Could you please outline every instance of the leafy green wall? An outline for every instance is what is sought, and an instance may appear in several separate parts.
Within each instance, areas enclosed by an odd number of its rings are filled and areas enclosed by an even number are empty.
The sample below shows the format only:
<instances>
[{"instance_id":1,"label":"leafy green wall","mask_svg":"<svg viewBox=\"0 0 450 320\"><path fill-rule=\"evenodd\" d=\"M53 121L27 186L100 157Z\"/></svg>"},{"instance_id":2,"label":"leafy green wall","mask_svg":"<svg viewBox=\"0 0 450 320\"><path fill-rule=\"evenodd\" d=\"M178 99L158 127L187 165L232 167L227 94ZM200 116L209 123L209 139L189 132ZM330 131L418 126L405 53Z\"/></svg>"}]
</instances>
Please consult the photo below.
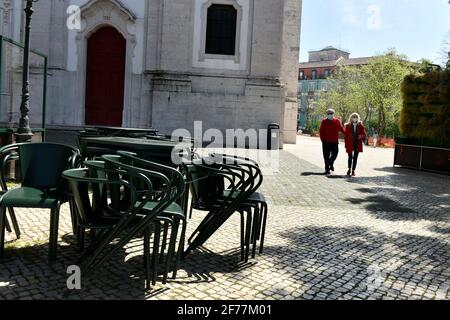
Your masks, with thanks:
<instances>
[{"instance_id":1,"label":"leafy green wall","mask_svg":"<svg viewBox=\"0 0 450 320\"><path fill-rule=\"evenodd\" d=\"M442 71L433 71L420 76L414 75L410 75L406 77L402 85L402 91L403 105L400 118L400 129L403 135L410 138L431 139L446 144L450 141L450 69Z\"/></svg>"}]
</instances>

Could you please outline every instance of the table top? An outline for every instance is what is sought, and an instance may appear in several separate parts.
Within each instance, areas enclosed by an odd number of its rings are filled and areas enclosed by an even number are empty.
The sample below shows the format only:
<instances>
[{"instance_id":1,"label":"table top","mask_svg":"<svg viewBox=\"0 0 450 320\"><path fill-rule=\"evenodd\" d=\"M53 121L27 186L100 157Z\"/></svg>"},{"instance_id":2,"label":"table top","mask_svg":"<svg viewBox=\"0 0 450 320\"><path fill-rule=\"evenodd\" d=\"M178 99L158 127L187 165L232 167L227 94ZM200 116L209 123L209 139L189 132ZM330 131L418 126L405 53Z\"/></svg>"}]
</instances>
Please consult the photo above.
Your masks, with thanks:
<instances>
[{"instance_id":1,"label":"table top","mask_svg":"<svg viewBox=\"0 0 450 320\"><path fill-rule=\"evenodd\" d=\"M191 144L187 142L181 142L170 140L148 139L137 138L119 137L81 137L80 139L85 142L105 145L124 146L129 146L145 148L146 147L154 149L154 148L163 149L172 149L176 147L180 149L187 149L191 148Z\"/></svg>"},{"instance_id":2,"label":"table top","mask_svg":"<svg viewBox=\"0 0 450 320\"><path fill-rule=\"evenodd\" d=\"M130 132L158 132L158 130L157 129L149 128L151 129L133 128L111 127L105 126L99 126L97 127L89 127L85 128L85 130L98 131L111 131Z\"/></svg>"}]
</instances>

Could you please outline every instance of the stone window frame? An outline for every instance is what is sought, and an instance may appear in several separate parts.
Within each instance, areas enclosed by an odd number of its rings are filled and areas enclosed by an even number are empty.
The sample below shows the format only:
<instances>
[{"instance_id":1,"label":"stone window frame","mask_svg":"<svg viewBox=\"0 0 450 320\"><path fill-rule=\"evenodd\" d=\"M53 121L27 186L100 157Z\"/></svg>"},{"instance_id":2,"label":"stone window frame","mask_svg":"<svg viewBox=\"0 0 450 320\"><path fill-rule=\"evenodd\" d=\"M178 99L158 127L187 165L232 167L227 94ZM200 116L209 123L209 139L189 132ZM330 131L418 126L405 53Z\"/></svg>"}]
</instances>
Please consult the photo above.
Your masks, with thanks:
<instances>
[{"instance_id":1,"label":"stone window frame","mask_svg":"<svg viewBox=\"0 0 450 320\"><path fill-rule=\"evenodd\" d=\"M241 29L243 18L243 9L236 0L209 0L203 4L202 8L201 17L201 39L199 57L199 62L203 62L208 59L223 60L231 60L238 64L240 63L241 55L240 51L241 37ZM207 21L208 10L212 5L230 5L234 7L237 11L236 29L235 50L235 55L206 54L206 49Z\"/></svg>"}]
</instances>

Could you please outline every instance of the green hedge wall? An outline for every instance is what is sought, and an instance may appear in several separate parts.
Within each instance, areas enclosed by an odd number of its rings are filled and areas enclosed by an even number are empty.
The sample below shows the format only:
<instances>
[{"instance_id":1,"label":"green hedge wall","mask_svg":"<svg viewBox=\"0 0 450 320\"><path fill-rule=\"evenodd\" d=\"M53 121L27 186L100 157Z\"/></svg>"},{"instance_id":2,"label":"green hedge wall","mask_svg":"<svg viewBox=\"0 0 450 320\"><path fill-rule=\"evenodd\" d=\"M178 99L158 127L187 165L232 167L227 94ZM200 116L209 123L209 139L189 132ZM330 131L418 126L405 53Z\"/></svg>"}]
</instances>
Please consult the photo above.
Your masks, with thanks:
<instances>
[{"instance_id":1,"label":"green hedge wall","mask_svg":"<svg viewBox=\"0 0 450 320\"><path fill-rule=\"evenodd\" d=\"M406 77L402 85L402 90L403 106L400 118L400 129L402 134L407 137L423 139L431 139L447 145L450 141L450 69L442 71L433 71L420 76L412 75Z\"/></svg>"}]
</instances>

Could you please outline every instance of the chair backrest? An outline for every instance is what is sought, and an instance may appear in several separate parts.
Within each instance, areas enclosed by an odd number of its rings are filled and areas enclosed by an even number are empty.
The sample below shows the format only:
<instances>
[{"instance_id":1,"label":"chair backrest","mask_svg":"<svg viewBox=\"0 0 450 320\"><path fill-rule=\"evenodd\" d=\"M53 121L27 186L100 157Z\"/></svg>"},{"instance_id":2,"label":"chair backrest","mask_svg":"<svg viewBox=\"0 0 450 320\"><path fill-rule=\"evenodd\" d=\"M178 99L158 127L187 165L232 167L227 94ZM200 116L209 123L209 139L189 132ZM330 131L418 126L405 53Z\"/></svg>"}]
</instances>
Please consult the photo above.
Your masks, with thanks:
<instances>
[{"instance_id":1,"label":"chair backrest","mask_svg":"<svg viewBox=\"0 0 450 320\"><path fill-rule=\"evenodd\" d=\"M162 174L169 179L170 185L165 186L164 181L160 179L156 176L151 174L149 177L152 181L154 189L162 191L166 187L170 187L170 198L171 199L167 200L172 202L180 198L183 194L185 190L185 182L183 176L180 171L174 168L158 163L146 160L138 157L136 153L124 151L118 151L117 153L119 156L122 163L130 165L144 170L148 170L151 172L157 172Z\"/></svg>"},{"instance_id":2,"label":"chair backrest","mask_svg":"<svg viewBox=\"0 0 450 320\"><path fill-rule=\"evenodd\" d=\"M113 179L106 176L103 178L99 178L92 169L86 168L82 169L73 169L64 171L62 175L68 182L71 194L77 208L77 213L82 224L94 226L99 221L98 218L102 217L106 209L106 205L99 205L98 193L94 193L91 200L90 194L90 190L99 190L101 189L106 191L113 187L123 188L128 189L131 195L128 208L116 212L117 216L124 215L133 211L136 203L135 190L133 186L125 180L119 179Z\"/></svg>"},{"instance_id":3,"label":"chair backrest","mask_svg":"<svg viewBox=\"0 0 450 320\"><path fill-rule=\"evenodd\" d=\"M22 186L46 189L61 188L64 182L61 175L65 170L70 168L74 162L73 158L78 156L78 150L69 146L59 144L43 143L27 143L18 145L18 150L21 173L22 181Z\"/></svg>"},{"instance_id":4,"label":"chair backrest","mask_svg":"<svg viewBox=\"0 0 450 320\"><path fill-rule=\"evenodd\" d=\"M223 195L224 189L224 180L222 176L208 174L208 170L202 167L189 163L184 166L186 172L192 198L192 205L194 209L205 211L211 210L219 205L220 200Z\"/></svg>"},{"instance_id":5,"label":"chair backrest","mask_svg":"<svg viewBox=\"0 0 450 320\"><path fill-rule=\"evenodd\" d=\"M8 178L10 174L10 172L8 172L9 166L7 165L11 162L15 162L19 159L18 152L18 145L7 145L9 146L2 147L0 150L0 184L2 189L1 191L5 192L8 190L7 183Z\"/></svg>"}]
</instances>

